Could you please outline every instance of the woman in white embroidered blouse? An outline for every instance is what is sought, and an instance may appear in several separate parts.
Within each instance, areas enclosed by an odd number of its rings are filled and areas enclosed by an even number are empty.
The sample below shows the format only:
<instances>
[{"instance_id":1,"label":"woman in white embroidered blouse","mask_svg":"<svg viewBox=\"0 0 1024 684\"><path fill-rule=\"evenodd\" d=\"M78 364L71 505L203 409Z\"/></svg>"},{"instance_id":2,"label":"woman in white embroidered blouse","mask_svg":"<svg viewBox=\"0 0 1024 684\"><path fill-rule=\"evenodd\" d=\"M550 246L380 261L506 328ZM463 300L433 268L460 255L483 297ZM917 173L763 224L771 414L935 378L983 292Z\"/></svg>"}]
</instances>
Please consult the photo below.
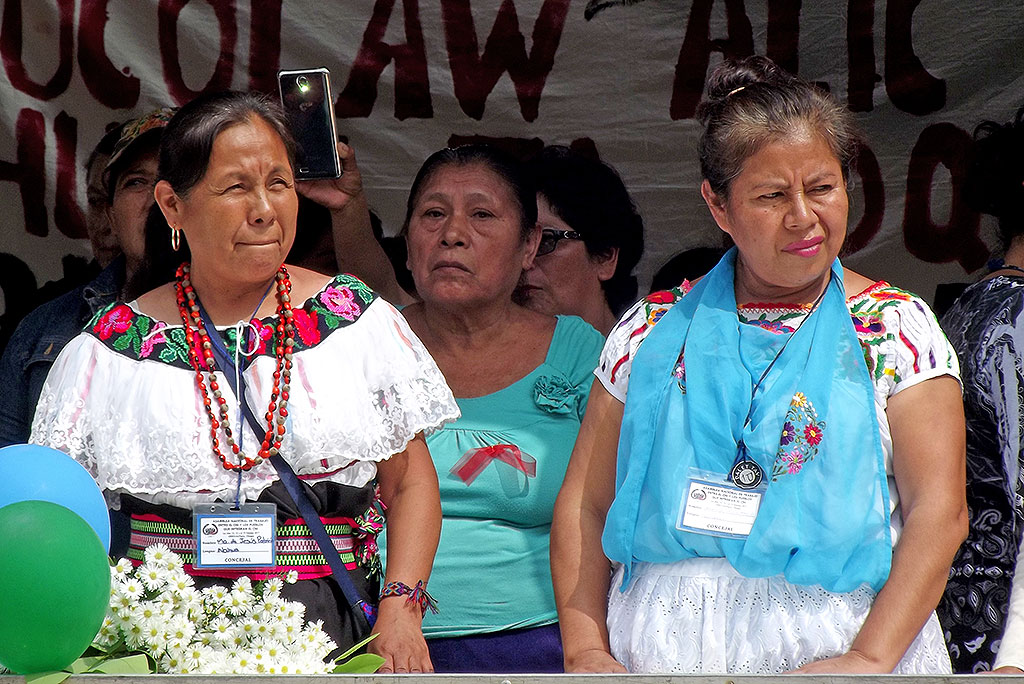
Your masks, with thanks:
<instances>
[{"instance_id":1,"label":"woman in white embroidered blouse","mask_svg":"<svg viewBox=\"0 0 1024 684\"><path fill-rule=\"evenodd\" d=\"M302 579L282 592L306 604L308 619L323 619L326 631L344 648L362 635L376 604L379 563L374 539L387 509L390 595L401 596L429 576L440 528L439 488L423 435L459 415L443 376L398 312L352 276L329 277L282 263L295 237L297 204L294 174L294 146L280 108L261 95L227 93L202 97L183 107L167 126L161 146L156 201L171 230L171 244L184 261L174 282L158 287L131 303L109 306L59 357L45 385L33 424L33 441L65 450L91 471L112 504L132 514L131 554L138 560L146 546L160 540L184 555L198 587L244 575L260 579L295 568ZM231 562L199 564L191 531L193 506L218 502L277 504L276 566L252 571ZM385 671L429 671L431 667L421 628L421 604L392 597L380 600L371 649L386 658ZM277 454L291 467L339 553L359 600L349 606L293 500L278 477ZM317 196L343 205L345 198L336 183L321 181ZM256 420L248 423L237 401L232 363L238 368L240 390Z\"/></svg>"},{"instance_id":2,"label":"woman in white embroidered blouse","mask_svg":"<svg viewBox=\"0 0 1024 684\"><path fill-rule=\"evenodd\" d=\"M783 72L763 56L723 64L712 74L700 115L706 129L701 141L702 193L717 224L737 245L699 282L650 296L627 313L609 336L552 524L552 569L567 671L696 672L949 672L949 658L933 611L965 528L963 415L956 358L923 301L908 293L844 269L836 258L847 232L847 184L856 147L848 114L826 94Z\"/></svg>"}]
</instances>

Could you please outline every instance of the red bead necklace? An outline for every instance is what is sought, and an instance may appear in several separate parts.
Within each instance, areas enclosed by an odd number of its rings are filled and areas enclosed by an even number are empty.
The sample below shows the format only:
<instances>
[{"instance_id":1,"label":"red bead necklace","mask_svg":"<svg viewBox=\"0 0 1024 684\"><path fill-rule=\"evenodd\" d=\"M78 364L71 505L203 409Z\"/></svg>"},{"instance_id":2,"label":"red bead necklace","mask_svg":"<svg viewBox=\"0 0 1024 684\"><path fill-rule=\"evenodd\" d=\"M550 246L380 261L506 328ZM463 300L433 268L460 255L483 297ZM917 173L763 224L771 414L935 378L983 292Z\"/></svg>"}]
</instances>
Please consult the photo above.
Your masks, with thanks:
<instances>
[{"instance_id":1,"label":"red bead necklace","mask_svg":"<svg viewBox=\"0 0 1024 684\"><path fill-rule=\"evenodd\" d=\"M279 341L274 349L277 361L268 409L266 414L267 428L257 458L248 457L240 450L229 425L229 411L216 378L212 344L201 317L198 299L190 280L190 264L186 262L177 268L176 277L177 302L189 349L189 357L196 374L196 381L211 427L212 450L227 470L248 470L279 452L284 435L290 389L290 374L294 341L294 329L290 299L291 284L287 272L283 264L276 275L277 317L276 333ZM231 463L220 448L218 429L223 431L225 441L237 461ZM219 417L214 413L213 402L216 400ZM207 383L213 394L212 400L207 390ZM203 371L205 367L207 375L204 382ZM242 344L241 337L235 344ZM203 357L200 361L199 348ZM194 344L197 337L199 345Z\"/></svg>"}]
</instances>

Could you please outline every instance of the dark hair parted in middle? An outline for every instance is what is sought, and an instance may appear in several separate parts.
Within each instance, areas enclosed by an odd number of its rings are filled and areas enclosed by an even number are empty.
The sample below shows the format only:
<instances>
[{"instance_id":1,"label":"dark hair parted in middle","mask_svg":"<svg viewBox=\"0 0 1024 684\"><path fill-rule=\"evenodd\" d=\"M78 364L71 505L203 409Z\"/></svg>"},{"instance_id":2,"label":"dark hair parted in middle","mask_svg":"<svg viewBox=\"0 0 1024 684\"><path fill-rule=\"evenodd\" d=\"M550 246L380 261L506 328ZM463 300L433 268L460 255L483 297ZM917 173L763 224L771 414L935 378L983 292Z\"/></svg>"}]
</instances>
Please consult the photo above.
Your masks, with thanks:
<instances>
[{"instance_id":1,"label":"dark hair parted in middle","mask_svg":"<svg viewBox=\"0 0 1024 684\"><path fill-rule=\"evenodd\" d=\"M287 126L286 116L279 104L263 94L234 91L226 91L198 97L182 107L170 121L164 130L160 147L158 178L168 182L179 196L185 196L206 173L214 141L221 132L234 125L242 124L254 118L260 118L278 134L285 146L290 164L294 167L295 155L295 142Z\"/></svg>"},{"instance_id":2,"label":"dark hair parted in middle","mask_svg":"<svg viewBox=\"0 0 1024 684\"><path fill-rule=\"evenodd\" d=\"M607 256L612 249L619 248L615 274L601 284L610 310L617 316L636 299L638 284L633 272L644 251L643 220L619 175L611 166L578 153L565 146L546 146L540 156L528 163L527 169L532 172L538 194L546 199L554 213L572 229L579 233L590 257Z\"/></svg>"},{"instance_id":3,"label":"dark hair parted in middle","mask_svg":"<svg viewBox=\"0 0 1024 684\"><path fill-rule=\"evenodd\" d=\"M844 178L848 180L858 148L859 139L850 113L831 96L809 83L787 73L766 57L752 56L739 60L727 60L714 69L709 78L706 97L697 108L697 115L704 127L699 146L701 172L715 193L728 198L731 182L741 173L743 162L767 144L806 131L819 135L829 146L841 165Z\"/></svg>"},{"instance_id":4,"label":"dark hair parted in middle","mask_svg":"<svg viewBox=\"0 0 1024 684\"><path fill-rule=\"evenodd\" d=\"M479 164L489 169L505 182L519 210L521 227L520 237L524 242L535 227L537 220L536 191L533 183L522 164L513 157L494 147L484 144L471 144L440 150L430 155L421 166L412 184L407 202L407 210L402 229L402 235L407 233L415 205L424 186L436 172L446 167L453 166L457 167Z\"/></svg>"},{"instance_id":5,"label":"dark hair parted in middle","mask_svg":"<svg viewBox=\"0 0 1024 684\"><path fill-rule=\"evenodd\" d=\"M995 216L998 220L999 234L1004 251L1015 238L1024 234L1024 106L1021 106L1012 121L1002 124L992 121L984 121L975 128L973 144L968 157L968 167L963 192L968 204L977 211Z\"/></svg>"}]
</instances>

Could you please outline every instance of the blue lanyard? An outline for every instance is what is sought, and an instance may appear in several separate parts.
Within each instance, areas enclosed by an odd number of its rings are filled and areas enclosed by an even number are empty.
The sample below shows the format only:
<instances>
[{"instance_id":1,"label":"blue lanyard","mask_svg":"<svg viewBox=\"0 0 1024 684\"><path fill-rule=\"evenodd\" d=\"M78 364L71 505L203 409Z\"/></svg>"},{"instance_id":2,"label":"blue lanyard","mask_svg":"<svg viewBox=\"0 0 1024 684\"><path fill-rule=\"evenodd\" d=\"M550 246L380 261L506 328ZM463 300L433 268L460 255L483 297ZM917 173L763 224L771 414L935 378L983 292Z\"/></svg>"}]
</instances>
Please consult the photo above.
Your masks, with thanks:
<instances>
[{"instance_id":1,"label":"blue lanyard","mask_svg":"<svg viewBox=\"0 0 1024 684\"><path fill-rule=\"evenodd\" d=\"M346 601L352 609L353 618L358 621L361 615L371 629L376 619L376 609L372 602L365 599L352 581L308 494L291 468L281 455L270 456L270 461L277 472L280 480L295 504L329 566L336 581ZM242 412L259 438L259 421L245 402L245 384L240 375L238 368L220 337L209 316L197 298L201 318L207 330L213 353L225 376L235 393L239 403L238 443L241 450ZM239 505L242 471L238 470L235 505ZM236 338L236 353L242 340ZM258 311L270 288L257 307Z\"/></svg>"},{"instance_id":2,"label":"blue lanyard","mask_svg":"<svg viewBox=\"0 0 1024 684\"><path fill-rule=\"evenodd\" d=\"M211 343L212 351L226 378L235 393L238 404L238 409L236 419L237 444L240 452L243 448L243 438L244 430L243 409L246 400L245 395L246 385L241 376L241 364L237 362L242 344L249 344L249 340L243 338L240 327L236 327L236 358L232 359L215 326L202 304L201 300L197 297L196 301L203 324L207 331L207 337ZM237 472L236 489L234 504L236 508L240 505L240 493L242 477L242 471L240 468ZM274 283L271 284L264 293L256 307L250 320L254 319ZM246 327L251 331L251 325ZM256 438L260 439L257 431Z\"/></svg>"}]
</instances>

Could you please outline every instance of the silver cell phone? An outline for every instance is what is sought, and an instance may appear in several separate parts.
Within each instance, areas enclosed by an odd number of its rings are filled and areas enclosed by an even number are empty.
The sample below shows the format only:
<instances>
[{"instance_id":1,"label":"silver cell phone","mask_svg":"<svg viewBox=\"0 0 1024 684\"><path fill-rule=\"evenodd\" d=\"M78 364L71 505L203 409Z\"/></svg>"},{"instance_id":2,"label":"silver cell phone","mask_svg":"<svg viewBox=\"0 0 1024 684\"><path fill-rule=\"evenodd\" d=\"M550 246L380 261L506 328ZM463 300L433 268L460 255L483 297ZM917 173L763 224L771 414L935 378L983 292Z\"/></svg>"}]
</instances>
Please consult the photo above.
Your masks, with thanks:
<instances>
[{"instance_id":1,"label":"silver cell phone","mask_svg":"<svg viewBox=\"0 0 1024 684\"><path fill-rule=\"evenodd\" d=\"M287 115L290 129L297 145L296 179L329 179L341 177L342 171L336 148L337 138L332 94L330 86L330 75L328 69L322 68L278 71L279 91L282 105Z\"/></svg>"}]
</instances>

